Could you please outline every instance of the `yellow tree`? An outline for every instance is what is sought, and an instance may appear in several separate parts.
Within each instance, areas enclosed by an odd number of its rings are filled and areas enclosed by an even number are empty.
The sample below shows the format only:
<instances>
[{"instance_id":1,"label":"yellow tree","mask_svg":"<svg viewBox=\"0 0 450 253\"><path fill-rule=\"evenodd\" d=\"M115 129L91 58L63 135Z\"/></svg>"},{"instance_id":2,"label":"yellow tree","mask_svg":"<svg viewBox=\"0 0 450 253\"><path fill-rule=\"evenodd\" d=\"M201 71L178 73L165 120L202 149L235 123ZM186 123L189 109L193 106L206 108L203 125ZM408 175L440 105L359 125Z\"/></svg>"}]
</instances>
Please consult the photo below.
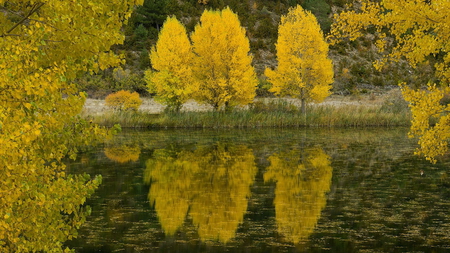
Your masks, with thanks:
<instances>
[{"instance_id":1,"label":"yellow tree","mask_svg":"<svg viewBox=\"0 0 450 253\"><path fill-rule=\"evenodd\" d=\"M237 105L244 105L252 102L255 95L257 81L254 69L251 64L252 58L249 54L250 49L249 45L249 41L246 35L245 29L240 26L240 22L237 15L227 8L222 11L213 11L205 10L200 19L200 24L197 25L191 37L193 45L193 50L195 55L193 65L194 75L199 85L199 89L196 95L197 99L201 102L205 102L213 106L217 110L224 106L228 109Z\"/></svg>"},{"instance_id":2,"label":"yellow tree","mask_svg":"<svg viewBox=\"0 0 450 253\"><path fill-rule=\"evenodd\" d=\"M148 85L149 91L156 94L155 99L165 104L173 111L179 111L184 103L188 100L197 89L196 84L192 79L192 72L191 67L193 56L191 45L184 26L174 17L168 17L163 26L160 32L158 40L156 44L152 49L150 55L152 67L157 71L147 70L145 74L145 79Z\"/></svg>"},{"instance_id":3,"label":"yellow tree","mask_svg":"<svg viewBox=\"0 0 450 253\"><path fill-rule=\"evenodd\" d=\"M77 116L80 112L85 98L71 81L80 73L102 69L119 63L120 59L110 52L110 46L122 42L124 38L120 31L124 21L130 16L133 5L143 1L130 0L126 1L118 0L68 1L50 0L42 1L0 0L0 252L63 252L63 242L76 236L76 230L83 222L89 210L81 206L89 195L98 187L101 177L91 180L89 176L81 175L71 176L64 174L65 166L61 159L67 155L73 157L77 151L76 147L104 137L105 131L82 120Z\"/></svg>"},{"instance_id":4,"label":"yellow tree","mask_svg":"<svg viewBox=\"0 0 450 253\"><path fill-rule=\"evenodd\" d=\"M358 5L335 16L335 22L332 27L331 41L335 42L344 38L354 40L363 35L366 28L375 27L375 43L379 49L385 56L374 64L380 70L387 62L405 59L414 67L420 64L433 64L437 80L438 84L428 83L428 90L413 90L402 84L402 89L405 99L409 101L413 117L410 135L419 137L420 148L416 153L425 155L428 160L435 162L435 157L447 153L448 149L447 141L450 136L450 119L448 114L450 106L441 104L441 99L450 92L449 86L450 76L450 30L450 16L447 12L450 8L450 2L446 0L420 1L404 1L398 0L374 1L362 0Z\"/></svg>"},{"instance_id":5,"label":"yellow tree","mask_svg":"<svg viewBox=\"0 0 450 253\"><path fill-rule=\"evenodd\" d=\"M330 190L332 174L332 168L330 165L330 157L324 153L322 149L314 148L301 153L298 149L289 152L273 154L269 157L270 165L264 175L264 181L272 180L276 182L275 197L274 201L278 231L289 241L295 244L305 242L313 231L320 216L322 210L326 204L326 193Z\"/></svg>"},{"instance_id":6,"label":"yellow tree","mask_svg":"<svg viewBox=\"0 0 450 253\"><path fill-rule=\"evenodd\" d=\"M309 101L315 101L320 102L330 94L331 84L333 81L333 69L332 62L328 57L328 45L325 40L319 25L314 15L310 11L305 11L299 4L297 7L291 8L286 16L282 16L278 32L278 38L276 46L278 65L276 70L266 69L265 74L269 80L273 85L270 91L275 93L278 96L291 96L301 99L301 108L302 112L306 112L306 103Z\"/></svg>"}]
</instances>

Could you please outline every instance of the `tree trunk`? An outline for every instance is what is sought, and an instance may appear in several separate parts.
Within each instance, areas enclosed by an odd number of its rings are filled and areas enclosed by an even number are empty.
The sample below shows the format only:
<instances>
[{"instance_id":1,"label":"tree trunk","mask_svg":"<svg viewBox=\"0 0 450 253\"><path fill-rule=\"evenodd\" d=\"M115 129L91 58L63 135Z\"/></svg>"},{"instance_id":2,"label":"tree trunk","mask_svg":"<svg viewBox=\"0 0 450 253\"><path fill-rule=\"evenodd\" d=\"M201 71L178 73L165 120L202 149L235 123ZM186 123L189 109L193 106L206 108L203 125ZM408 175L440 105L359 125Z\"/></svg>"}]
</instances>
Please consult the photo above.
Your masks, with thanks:
<instances>
[{"instance_id":1,"label":"tree trunk","mask_svg":"<svg viewBox=\"0 0 450 253\"><path fill-rule=\"evenodd\" d=\"M219 103L214 103L213 105L214 111L219 111Z\"/></svg>"},{"instance_id":2,"label":"tree trunk","mask_svg":"<svg viewBox=\"0 0 450 253\"><path fill-rule=\"evenodd\" d=\"M306 114L306 99L302 98L301 101L301 112L302 114Z\"/></svg>"}]
</instances>

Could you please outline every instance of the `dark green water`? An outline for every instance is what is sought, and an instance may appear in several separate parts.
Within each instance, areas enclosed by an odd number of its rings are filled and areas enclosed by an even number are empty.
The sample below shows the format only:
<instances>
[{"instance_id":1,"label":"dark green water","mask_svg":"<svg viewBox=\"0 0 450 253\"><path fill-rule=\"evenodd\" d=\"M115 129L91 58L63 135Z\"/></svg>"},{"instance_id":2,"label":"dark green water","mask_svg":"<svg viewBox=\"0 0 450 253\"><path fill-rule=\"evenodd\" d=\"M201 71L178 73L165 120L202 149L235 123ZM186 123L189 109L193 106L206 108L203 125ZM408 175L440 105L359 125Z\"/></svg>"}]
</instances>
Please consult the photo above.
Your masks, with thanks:
<instances>
[{"instance_id":1,"label":"dark green water","mask_svg":"<svg viewBox=\"0 0 450 253\"><path fill-rule=\"evenodd\" d=\"M445 157L433 165L414 155L415 141L407 138L407 129L307 129L211 130L125 131L107 144L80 155L77 160L69 163L70 173L102 174L104 182L88 203L94 210L84 226L79 231L79 238L67 244L78 252L450 252L450 178L450 158Z\"/></svg>"}]
</instances>

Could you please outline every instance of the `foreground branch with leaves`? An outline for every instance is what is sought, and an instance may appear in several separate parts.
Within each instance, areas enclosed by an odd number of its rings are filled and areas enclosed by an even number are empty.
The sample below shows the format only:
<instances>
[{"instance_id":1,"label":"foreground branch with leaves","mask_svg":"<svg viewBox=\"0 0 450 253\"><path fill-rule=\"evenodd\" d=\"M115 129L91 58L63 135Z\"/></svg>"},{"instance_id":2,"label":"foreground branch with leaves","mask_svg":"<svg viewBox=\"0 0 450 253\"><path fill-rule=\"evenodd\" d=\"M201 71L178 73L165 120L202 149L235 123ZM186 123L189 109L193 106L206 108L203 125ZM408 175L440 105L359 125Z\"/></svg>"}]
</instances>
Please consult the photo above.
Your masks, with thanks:
<instances>
[{"instance_id":1,"label":"foreground branch with leaves","mask_svg":"<svg viewBox=\"0 0 450 253\"><path fill-rule=\"evenodd\" d=\"M79 92L75 84L71 81L81 73L98 71L120 63L121 59L113 54L110 50L111 45L123 42L124 37L119 30L130 15L134 5L143 3L137 0L124 1L120 0L106 1L102 0L86 1L60 1L54 0L38 1L0 0L0 183L0 252L57 252L70 251L63 248L63 242L76 236L76 230L84 221L90 210L82 205L100 184L101 177L91 178L87 175L66 175L62 159L67 156L74 158L80 146L85 146L102 139L109 133L105 130L78 117L86 96Z\"/></svg>"},{"instance_id":2,"label":"foreground branch with leaves","mask_svg":"<svg viewBox=\"0 0 450 253\"><path fill-rule=\"evenodd\" d=\"M413 119L410 133L412 137L419 137L420 148L417 153L422 154L430 161L435 162L437 156L442 155L448 152L448 140L450 136L449 109L448 105L442 105L441 101L445 94L449 94L450 74L450 23L450 17L448 13L450 2L446 0L424 1L406 1L396 0L376 1L362 0L351 8L335 16L335 22L332 28L330 40L335 42L344 38L352 40L362 36L367 29L374 28L376 45L385 56L374 63L378 69L383 68L388 62L406 60L411 66L415 67L422 63L431 64L434 68L436 81L432 80L427 84L422 84L428 86L427 91L413 91L404 84L402 88L405 99L410 102Z\"/></svg>"}]
</instances>

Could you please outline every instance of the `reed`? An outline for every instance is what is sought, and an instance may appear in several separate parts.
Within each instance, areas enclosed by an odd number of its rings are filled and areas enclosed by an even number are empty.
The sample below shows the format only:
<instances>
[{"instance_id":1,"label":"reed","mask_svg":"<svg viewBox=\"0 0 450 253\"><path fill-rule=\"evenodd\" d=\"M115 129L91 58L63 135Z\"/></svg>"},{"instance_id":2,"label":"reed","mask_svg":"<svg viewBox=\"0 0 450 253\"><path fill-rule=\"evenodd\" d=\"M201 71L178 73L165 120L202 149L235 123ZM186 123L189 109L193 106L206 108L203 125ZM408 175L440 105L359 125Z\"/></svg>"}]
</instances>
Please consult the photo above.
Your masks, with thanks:
<instances>
[{"instance_id":1,"label":"reed","mask_svg":"<svg viewBox=\"0 0 450 253\"><path fill-rule=\"evenodd\" d=\"M253 105L245 109L237 109L230 112L218 111L196 112L163 113L159 114L151 114L143 112L107 112L101 115L95 116L84 116L90 117L93 122L103 126L112 126L119 123L122 127L135 128L249 128L272 127L358 127L381 126L387 127L396 126L409 126L411 121L411 116L407 108L399 110L385 105L374 106L356 105L343 105L339 106L325 105L317 105L309 107L306 114L301 113L296 107L284 102L280 102L277 104Z\"/></svg>"}]
</instances>

